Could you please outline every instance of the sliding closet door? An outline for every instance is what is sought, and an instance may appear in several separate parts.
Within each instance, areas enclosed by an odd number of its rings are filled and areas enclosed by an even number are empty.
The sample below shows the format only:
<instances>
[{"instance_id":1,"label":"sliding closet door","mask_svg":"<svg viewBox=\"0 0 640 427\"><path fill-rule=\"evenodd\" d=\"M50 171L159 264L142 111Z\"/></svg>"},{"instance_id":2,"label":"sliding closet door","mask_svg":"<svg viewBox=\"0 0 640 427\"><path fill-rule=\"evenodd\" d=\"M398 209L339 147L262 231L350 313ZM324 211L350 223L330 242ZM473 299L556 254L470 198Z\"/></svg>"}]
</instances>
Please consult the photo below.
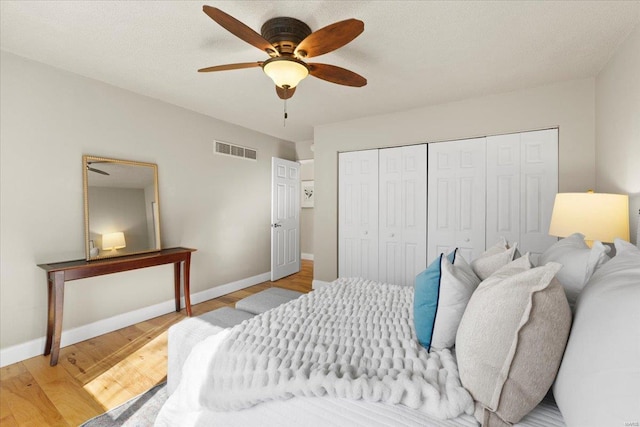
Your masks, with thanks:
<instances>
[{"instance_id":1,"label":"sliding closet door","mask_svg":"<svg viewBox=\"0 0 640 427\"><path fill-rule=\"evenodd\" d=\"M472 260L485 250L485 231L486 157L485 138L471 139L428 144L428 262L432 262L441 252L447 253L457 247L467 260Z\"/></svg>"},{"instance_id":2,"label":"sliding closet door","mask_svg":"<svg viewBox=\"0 0 640 427\"><path fill-rule=\"evenodd\" d=\"M487 137L487 246L504 236L510 243L517 242L521 253L531 252L534 259L555 242L556 238L548 235L549 224L555 196L558 190L558 129L545 130Z\"/></svg>"},{"instance_id":3,"label":"sliding closet door","mask_svg":"<svg viewBox=\"0 0 640 427\"><path fill-rule=\"evenodd\" d=\"M385 149L379 151L379 276L378 281L403 285L413 285L415 276L426 268L426 225L427 219L426 204L427 144Z\"/></svg>"},{"instance_id":4,"label":"sliding closet door","mask_svg":"<svg viewBox=\"0 0 640 427\"><path fill-rule=\"evenodd\" d=\"M369 150L339 154L339 190L338 249L338 277L361 277L373 280L378 280L378 150Z\"/></svg>"}]
</instances>

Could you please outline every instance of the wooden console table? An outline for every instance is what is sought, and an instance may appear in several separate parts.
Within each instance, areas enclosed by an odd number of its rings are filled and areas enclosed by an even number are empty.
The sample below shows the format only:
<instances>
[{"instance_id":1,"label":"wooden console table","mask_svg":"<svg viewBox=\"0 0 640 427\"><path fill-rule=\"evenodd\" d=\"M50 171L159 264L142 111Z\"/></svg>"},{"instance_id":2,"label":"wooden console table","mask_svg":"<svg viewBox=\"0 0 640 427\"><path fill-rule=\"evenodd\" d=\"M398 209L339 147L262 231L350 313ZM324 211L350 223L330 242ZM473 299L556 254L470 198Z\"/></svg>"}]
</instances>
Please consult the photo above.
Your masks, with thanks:
<instances>
[{"instance_id":1,"label":"wooden console table","mask_svg":"<svg viewBox=\"0 0 640 427\"><path fill-rule=\"evenodd\" d=\"M45 270L47 275L48 303L47 337L44 352L45 356L51 354L50 365L55 366L58 361L61 340L64 294L64 285L66 281L74 280L160 265L174 263L174 284L176 313L180 311L180 287L181 265L184 261L184 296L187 315L191 317L190 290L189 278L191 253L197 249L178 247L161 250L157 252L148 253L89 261L81 260L43 264L37 265Z\"/></svg>"}]
</instances>

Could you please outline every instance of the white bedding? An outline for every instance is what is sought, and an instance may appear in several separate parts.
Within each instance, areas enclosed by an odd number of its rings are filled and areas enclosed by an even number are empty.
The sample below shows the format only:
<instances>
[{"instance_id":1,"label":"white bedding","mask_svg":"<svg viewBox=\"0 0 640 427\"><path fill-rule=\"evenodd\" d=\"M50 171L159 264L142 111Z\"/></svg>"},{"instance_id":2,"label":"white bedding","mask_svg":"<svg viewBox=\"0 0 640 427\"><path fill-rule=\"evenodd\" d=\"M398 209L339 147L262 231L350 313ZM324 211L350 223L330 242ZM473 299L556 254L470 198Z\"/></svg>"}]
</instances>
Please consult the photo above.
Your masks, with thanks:
<instances>
[{"instance_id":1,"label":"white bedding","mask_svg":"<svg viewBox=\"0 0 640 427\"><path fill-rule=\"evenodd\" d=\"M417 343L412 325L412 288L348 279L314 292L209 338L196 346L185 364L181 384L161 410L156 421L157 426L254 426L427 426L438 427L479 425L472 416L473 402L458 381L456 361L448 350L430 354ZM563 426L562 418L554 405L542 405L522 421L522 426ZM294 376L277 374L275 367L288 367L292 364L303 364L306 368ZM333 374L341 371L363 374L363 379L337 381ZM350 349L348 337L369 337L361 341L362 351ZM282 349L302 347L313 350L306 356L301 352L274 351L280 345ZM305 386L313 372L326 373L325 378L315 379L315 387ZM243 368L248 363L264 367L252 373ZM256 354L254 359L249 360L234 349ZM219 411L224 406L248 408L235 411ZM274 360L263 360L261 356L271 351ZM360 401L341 397L361 397Z\"/></svg>"},{"instance_id":2,"label":"white bedding","mask_svg":"<svg viewBox=\"0 0 640 427\"><path fill-rule=\"evenodd\" d=\"M438 418L452 418L473 412L473 399L460 383L454 357L449 350L428 352L417 343L413 326L412 310L413 288L356 279L340 279L331 286L306 295L207 339L195 348L185 364L181 383L166 405L160 416L161 422L177 422L178 418L165 418L165 414L175 413L182 424L186 421L179 413L199 413L243 409L265 401L309 396L346 398L406 406Z\"/></svg>"}]
</instances>

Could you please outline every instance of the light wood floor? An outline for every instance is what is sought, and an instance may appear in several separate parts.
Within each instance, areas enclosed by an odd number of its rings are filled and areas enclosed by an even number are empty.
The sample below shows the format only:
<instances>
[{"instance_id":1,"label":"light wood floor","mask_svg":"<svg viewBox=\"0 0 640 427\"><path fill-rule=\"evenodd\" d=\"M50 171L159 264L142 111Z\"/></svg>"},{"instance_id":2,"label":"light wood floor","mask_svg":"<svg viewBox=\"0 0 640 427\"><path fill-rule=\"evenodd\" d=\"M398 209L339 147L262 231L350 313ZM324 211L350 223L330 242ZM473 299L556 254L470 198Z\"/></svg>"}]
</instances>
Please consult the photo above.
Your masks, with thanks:
<instances>
[{"instance_id":1,"label":"light wood floor","mask_svg":"<svg viewBox=\"0 0 640 427\"><path fill-rule=\"evenodd\" d=\"M184 309L179 313L171 313L79 343L62 348L58 365L54 367L49 366L49 357L38 356L0 369L0 423L1 427L18 426L75 426L120 404L166 380L167 364L167 328L186 317ZM313 275L313 262L303 260L301 272L275 282L267 282L192 306L194 316L224 306L234 306L236 301L267 288L275 286L305 292L310 292Z\"/></svg>"}]
</instances>

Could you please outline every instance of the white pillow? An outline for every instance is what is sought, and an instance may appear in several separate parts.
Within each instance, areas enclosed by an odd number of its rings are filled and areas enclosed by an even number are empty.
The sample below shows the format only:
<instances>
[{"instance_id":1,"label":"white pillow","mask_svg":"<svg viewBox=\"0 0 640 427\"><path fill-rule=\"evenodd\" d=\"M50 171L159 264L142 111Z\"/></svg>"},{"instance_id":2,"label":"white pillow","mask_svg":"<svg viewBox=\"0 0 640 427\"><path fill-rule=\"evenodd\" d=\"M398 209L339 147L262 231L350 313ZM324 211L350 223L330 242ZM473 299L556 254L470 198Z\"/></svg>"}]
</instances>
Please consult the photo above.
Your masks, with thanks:
<instances>
[{"instance_id":1,"label":"white pillow","mask_svg":"<svg viewBox=\"0 0 640 427\"><path fill-rule=\"evenodd\" d=\"M556 401L568 426L592 427L629 425L640 421L640 249L629 243L616 238L615 245L617 254L593 274L577 301L573 325L562 363L553 390Z\"/></svg>"},{"instance_id":2,"label":"white pillow","mask_svg":"<svg viewBox=\"0 0 640 427\"><path fill-rule=\"evenodd\" d=\"M471 266L474 272L481 280L485 280L500 268L510 263L514 258L516 250L517 244L515 244L510 248L506 240L503 236L501 241L489 248L481 255L479 257L472 261Z\"/></svg>"},{"instance_id":3,"label":"white pillow","mask_svg":"<svg viewBox=\"0 0 640 427\"><path fill-rule=\"evenodd\" d=\"M428 350L432 348L439 349L450 348L454 346L457 329L467 304L480 281L457 249L446 256L442 254L416 277L414 291L414 326L418 340L422 346Z\"/></svg>"},{"instance_id":4,"label":"white pillow","mask_svg":"<svg viewBox=\"0 0 640 427\"><path fill-rule=\"evenodd\" d=\"M441 265L442 273L442 283L440 293L440 301L438 305L438 312L435 320L433 336L431 346L436 349L450 348L454 346L456 335L460 321L470 298L481 281L475 274L469 265L456 248L453 264L447 257L442 257Z\"/></svg>"},{"instance_id":5,"label":"white pillow","mask_svg":"<svg viewBox=\"0 0 640 427\"><path fill-rule=\"evenodd\" d=\"M548 262L555 262L559 263L564 267L557 273L556 277L564 287L567 298L571 307L575 306L575 301L589 279L597 269L609 259L607 255L610 249L598 241L594 241L593 247L589 248L584 241L584 235L576 233L559 241L553 245L542 254L539 259L539 265L544 265Z\"/></svg>"}]
</instances>

